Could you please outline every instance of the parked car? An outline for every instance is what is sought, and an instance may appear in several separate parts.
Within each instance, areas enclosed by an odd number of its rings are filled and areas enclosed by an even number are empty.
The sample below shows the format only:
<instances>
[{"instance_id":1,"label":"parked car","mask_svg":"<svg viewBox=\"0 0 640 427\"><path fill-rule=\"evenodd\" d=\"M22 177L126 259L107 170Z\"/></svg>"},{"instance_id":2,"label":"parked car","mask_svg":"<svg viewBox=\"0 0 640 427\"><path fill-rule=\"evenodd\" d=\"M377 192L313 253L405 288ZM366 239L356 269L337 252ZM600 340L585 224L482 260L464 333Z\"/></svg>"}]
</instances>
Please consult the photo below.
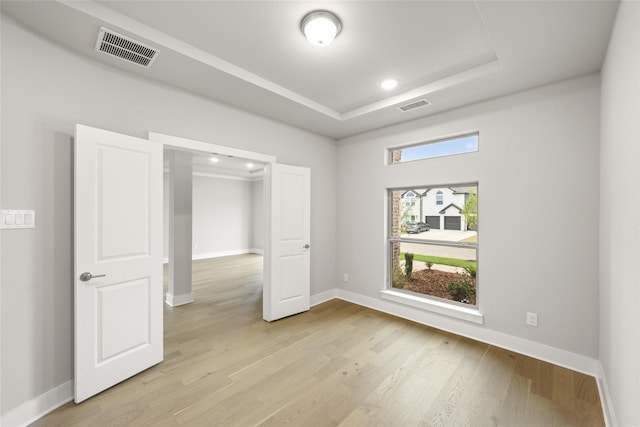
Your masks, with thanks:
<instances>
[{"instance_id":1,"label":"parked car","mask_svg":"<svg viewBox=\"0 0 640 427\"><path fill-rule=\"evenodd\" d=\"M423 222L408 222L406 225L406 232L409 233L419 233L430 230L430 226L427 224Z\"/></svg>"}]
</instances>

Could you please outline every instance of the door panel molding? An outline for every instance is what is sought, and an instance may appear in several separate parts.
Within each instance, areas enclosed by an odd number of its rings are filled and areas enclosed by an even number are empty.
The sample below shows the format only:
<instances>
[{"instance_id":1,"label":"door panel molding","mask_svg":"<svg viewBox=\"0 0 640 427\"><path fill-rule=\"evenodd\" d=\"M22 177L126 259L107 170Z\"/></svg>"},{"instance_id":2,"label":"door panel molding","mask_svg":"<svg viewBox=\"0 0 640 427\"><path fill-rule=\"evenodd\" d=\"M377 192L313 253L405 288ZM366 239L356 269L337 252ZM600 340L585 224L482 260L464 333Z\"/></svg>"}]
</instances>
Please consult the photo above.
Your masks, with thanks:
<instances>
[{"instance_id":1,"label":"door panel molding","mask_svg":"<svg viewBox=\"0 0 640 427\"><path fill-rule=\"evenodd\" d=\"M310 169L302 167L274 163L265 167L265 207L267 223L265 230L264 286L263 295L263 320L272 321L309 310L310 304Z\"/></svg>"},{"instance_id":2,"label":"door panel molding","mask_svg":"<svg viewBox=\"0 0 640 427\"><path fill-rule=\"evenodd\" d=\"M162 361L163 357L162 255L162 208L163 186L162 147L142 139L77 124L75 140L74 191L74 303L75 401L80 402Z\"/></svg>"}]
</instances>

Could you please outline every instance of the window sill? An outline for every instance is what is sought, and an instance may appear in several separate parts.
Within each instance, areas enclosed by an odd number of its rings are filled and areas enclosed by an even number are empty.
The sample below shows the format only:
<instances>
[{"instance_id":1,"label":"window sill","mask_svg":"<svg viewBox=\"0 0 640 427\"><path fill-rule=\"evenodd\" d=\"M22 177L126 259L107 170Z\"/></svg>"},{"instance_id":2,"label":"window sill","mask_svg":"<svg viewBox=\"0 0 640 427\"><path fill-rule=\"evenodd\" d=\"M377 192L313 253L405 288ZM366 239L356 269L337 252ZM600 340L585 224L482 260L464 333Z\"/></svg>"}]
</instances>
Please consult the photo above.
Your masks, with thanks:
<instances>
[{"instance_id":1,"label":"window sill","mask_svg":"<svg viewBox=\"0 0 640 427\"><path fill-rule=\"evenodd\" d=\"M483 315L475 308L469 308L418 296L394 290L386 289L381 292L381 298L387 300L406 305L416 308L437 313L458 319L467 321L478 324L483 324Z\"/></svg>"}]
</instances>

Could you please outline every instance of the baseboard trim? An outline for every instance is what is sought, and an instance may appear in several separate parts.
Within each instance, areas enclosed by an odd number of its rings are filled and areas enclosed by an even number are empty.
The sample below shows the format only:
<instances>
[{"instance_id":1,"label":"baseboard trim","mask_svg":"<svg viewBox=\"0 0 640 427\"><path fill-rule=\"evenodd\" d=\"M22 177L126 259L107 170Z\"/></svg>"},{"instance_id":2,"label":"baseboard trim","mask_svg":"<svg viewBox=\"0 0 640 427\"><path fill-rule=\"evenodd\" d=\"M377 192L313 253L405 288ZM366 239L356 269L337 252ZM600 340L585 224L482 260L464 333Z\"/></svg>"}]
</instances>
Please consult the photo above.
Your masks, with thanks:
<instances>
[{"instance_id":1,"label":"baseboard trim","mask_svg":"<svg viewBox=\"0 0 640 427\"><path fill-rule=\"evenodd\" d=\"M48 413L65 404L73 399L73 381L68 381L42 394L7 413L2 415L0 425L7 427L21 427L26 426L42 417Z\"/></svg>"},{"instance_id":2,"label":"baseboard trim","mask_svg":"<svg viewBox=\"0 0 640 427\"><path fill-rule=\"evenodd\" d=\"M169 306L174 307L191 303L194 302L193 293L184 294L180 295L174 295L167 292L165 301Z\"/></svg>"},{"instance_id":3,"label":"baseboard trim","mask_svg":"<svg viewBox=\"0 0 640 427\"><path fill-rule=\"evenodd\" d=\"M251 249L241 249L239 250L222 251L203 253L195 254L191 255L193 260L199 260L213 258L223 257L237 255L241 255L251 253Z\"/></svg>"},{"instance_id":4,"label":"baseboard trim","mask_svg":"<svg viewBox=\"0 0 640 427\"><path fill-rule=\"evenodd\" d=\"M246 249L226 251L210 252L206 253L192 254L192 260L199 260L213 258L223 257L228 256L248 254L250 253L263 255L264 253L263 249L253 248L249 248L251 249ZM163 264L168 264L169 260L168 257L163 257Z\"/></svg>"},{"instance_id":5,"label":"baseboard trim","mask_svg":"<svg viewBox=\"0 0 640 427\"><path fill-rule=\"evenodd\" d=\"M329 301L336 298L336 289L331 289L331 290L320 293L319 294L311 295L310 300L310 304L312 307L319 304Z\"/></svg>"},{"instance_id":6,"label":"baseboard trim","mask_svg":"<svg viewBox=\"0 0 640 427\"><path fill-rule=\"evenodd\" d=\"M336 289L336 297L347 301L432 327L479 341L522 354L598 378L599 373L597 360L586 356L553 347L477 326L467 322L463 322L389 301L361 295L341 289Z\"/></svg>"},{"instance_id":7,"label":"baseboard trim","mask_svg":"<svg viewBox=\"0 0 640 427\"><path fill-rule=\"evenodd\" d=\"M605 424L608 427L613 427L618 426L617 419L616 419L613 405L605 372L601 362L598 362L599 374L596 378L596 380L600 397Z\"/></svg>"}]
</instances>

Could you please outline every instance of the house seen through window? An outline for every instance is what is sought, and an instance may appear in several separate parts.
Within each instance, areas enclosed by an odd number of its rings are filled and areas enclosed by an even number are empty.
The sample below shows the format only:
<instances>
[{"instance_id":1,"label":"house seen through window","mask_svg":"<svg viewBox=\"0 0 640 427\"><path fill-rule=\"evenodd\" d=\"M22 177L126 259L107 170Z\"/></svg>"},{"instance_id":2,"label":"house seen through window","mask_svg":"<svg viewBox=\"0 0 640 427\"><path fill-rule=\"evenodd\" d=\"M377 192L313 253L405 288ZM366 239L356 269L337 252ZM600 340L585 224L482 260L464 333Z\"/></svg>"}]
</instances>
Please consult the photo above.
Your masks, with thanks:
<instances>
[{"instance_id":1,"label":"house seen through window","mask_svg":"<svg viewBox=\"0 0 640 427\"><path fill-rule=\"evenodd\" d=\"M449 186L435 186L416 188L388 189L390 210L389 241L390 270L391 276L389 282L391 288L415 294L447 300L454 304L461 303L476 306L477 298L478 202L478 184L474 183Z\"/></svg>"}]
</instances>

